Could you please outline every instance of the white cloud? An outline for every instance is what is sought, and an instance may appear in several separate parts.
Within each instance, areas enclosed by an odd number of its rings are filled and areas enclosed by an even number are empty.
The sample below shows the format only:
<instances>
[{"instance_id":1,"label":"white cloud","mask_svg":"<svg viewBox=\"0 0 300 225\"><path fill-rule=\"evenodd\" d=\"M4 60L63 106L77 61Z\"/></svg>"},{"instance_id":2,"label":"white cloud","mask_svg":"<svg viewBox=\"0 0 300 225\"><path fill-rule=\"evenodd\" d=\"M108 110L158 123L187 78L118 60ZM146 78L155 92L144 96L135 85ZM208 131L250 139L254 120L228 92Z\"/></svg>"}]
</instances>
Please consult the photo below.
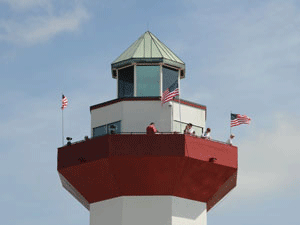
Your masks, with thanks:
<instances>
[{"instance_id":1,"label":"white cloud","mask_svg":"<svg viewBox=\"0 0 300 225\"><path fill-rule=\"evenodd\" d=\"M29 9L33 7L49 7L51 4L52 0L0 0L0 2L8 4L10 7L16 10L22 10Z\"/></svg>"},{"instance_id":2,"label":"white cloud","mask_svg":"<svg viewBox=\"0 0 300 225\"><path fill-rule=\"evenodd\" d=\"M62 13L56 13L51 10L45 12L41 15L26 14L22 15L22 22L15 19L0 19L0 41L5 41L25 45L31 45L39 43L44 42L52 38L58 34L64 32L73 32L78 30L82 24L84 22L90 18L88 11L81 4L77 4L74 8L59 11ZM27 8L32 7L41 7L52 8L51 1L41 0L33 0L23 4L23 1L19 1L15 0L16 5L20 7ZM10 3L11 7L15 7L13 3ZM5 0L0 0L2 2Z\"/></svg>"},{"instance_id":3,"label":"white cloud","mask_svg":"<svg viewBox=\"0 0 300 225\"><path fill-rule=\"evenodd\" d=\"M273 130L257 130L245 141L239 144L239 166L238 185L233 194L237 197L242 199L246 198L250 199L254 197L258 198L267 194L268 195L293 193L294 189L300 187L299 183L300 177L300 165L299 160L300 156L300 152L298 148L298 140L300 136L299 128L300 124L296 115L291 115L287 117L288 113L277 113L274 117L274 124L276 124Z\"/></svg>"},{"instance_id":4,"label":"white cloud","mask_svg":"<svg viewBox=\"0 0 300 225\"><path fill-rule=\"evenodd\" d=\"M300 31L298 28L300 24L299 6L293 1L264 1L259 4L254 3L236 4L234 8L229 4L222 10L218 7L205 8L202 1L193 1L188 0L187 6L191 7L191 2L194 7L188 9L189 14L185 17L180 15L176 18L178 26L187 40L184 44L187 59L194 57L199 59L199 53L204 55L198 60L202 63L191 65L195 70L207 75L220 78L220 84L224 83L222 78L230 78L239 80L241 77L245 79L253 86L263 82L269 82L272 78L280 76L285 73L289 76L295 75L289 71L295 68L300 62L300 57L298 53L300 50ZM193 21L193 29L186 25ZM168 22L175 19L171 18Z\"/></svg>"},{"instance_id":5,"label":"white cloud","mask_svg":"<svg viewBox=\"0 0 300 225\"><path fill-rule=\"evenodd\" d=\"M221 212L226 214L229 211L235 211L243 207L251 205L259 205L263 202L272 199L294 198L299 196L300 165L299 160L300 156L300 152L298 148L298 140L300 136L300 130L298 129L300 125L299 119L297 120L297 115L291 115L287 118L288 112L281 112L271 116L274 121L274 125L273 129L260 129L253 127L250 135L240 142L235 140L238 147L238 173L237 186L218 203L218 206L213 208L210 215ZM237 140L239 138L236 134Z\"/></svg>"},{"instance_id":6,"label":"white cloud","mask_svg":"<svg viewBox=\"0 0 300 225\"><path fill-rule=\"evenodd\" d=\"M292 66L298 64L300 60L298 53L300 49L300 45L299 30L296 28L300 26L300 17L296 6L290 1L277 3L270 3L262 7L253 9L248 12L237 11L234 17L230 14L223 15L217 28L222 32L223 36L222 45L218 51L220 55L214 63L216 66L209 65L207 70L212 73L216 73L220 71L224 74L236 78L244 77L252 79L255 75L259 76L262 75L266 82L270 78L278 75L286 70L285 66Z\"/></svg>"}]
</instances>

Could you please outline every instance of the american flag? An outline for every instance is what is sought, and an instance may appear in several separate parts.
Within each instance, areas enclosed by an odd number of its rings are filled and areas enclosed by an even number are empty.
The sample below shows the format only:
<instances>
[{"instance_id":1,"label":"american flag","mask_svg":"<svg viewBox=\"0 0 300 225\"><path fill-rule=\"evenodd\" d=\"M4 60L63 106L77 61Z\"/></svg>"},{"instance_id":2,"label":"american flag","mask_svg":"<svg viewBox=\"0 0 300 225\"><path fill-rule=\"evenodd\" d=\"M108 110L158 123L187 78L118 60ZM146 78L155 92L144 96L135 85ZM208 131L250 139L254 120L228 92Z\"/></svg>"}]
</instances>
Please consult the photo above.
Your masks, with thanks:
<instances>
[{"instance_id":1,"label":"american flag","mask_svg":"<svg viewBox=\"0 0 300 225\"><path fill-rule=\"evenodd\" d=\"M66 98L63 94L62 96L62 104L61 108L62 110L67 107L68 103L68 101L67 96Z\"/></svg>"},{"instance_id":2,"label":"american flag","mask_svg":"<svg viewBox=\"0 0 300 225\"><path fill-rule=\"evenodd\" d=\"M236 126L243 124L250 124L251 119L247 116L246 115L234 114L231 113L231 127Z\"/></svg>"},{"instance_id":3,"label":"american flag","mask_svg":"<svg viewBox=\"0 0 300 225\"><path fill-rule=\"evenodd\" d=\"M178 83L177 81L175 82L168 88L163 92L161 100L162 104L166 103L167 102L172 100L175 96L179 95Z\"/></svg>"}]
</instances>

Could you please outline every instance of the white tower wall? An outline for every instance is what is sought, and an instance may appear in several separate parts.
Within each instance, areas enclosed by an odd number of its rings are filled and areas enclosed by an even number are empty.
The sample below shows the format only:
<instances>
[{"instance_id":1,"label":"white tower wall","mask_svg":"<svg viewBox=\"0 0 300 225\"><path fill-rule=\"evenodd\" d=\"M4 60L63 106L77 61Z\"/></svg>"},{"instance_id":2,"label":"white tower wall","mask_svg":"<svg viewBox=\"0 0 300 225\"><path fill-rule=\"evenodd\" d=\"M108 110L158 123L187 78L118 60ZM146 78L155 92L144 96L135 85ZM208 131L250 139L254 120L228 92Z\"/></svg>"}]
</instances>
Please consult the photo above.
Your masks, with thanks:
<instances>
[{"instance_id":1,"label":"white tower wall","mask_svg":"<svg viewBox=\"0 0 300 225\"><path fill-rule=\"evenodd\" d=\"M206 203L170 196L125 196L90 204L90 225L164 225L207 225L207 216Z\"/></svg>"}]
</instances>

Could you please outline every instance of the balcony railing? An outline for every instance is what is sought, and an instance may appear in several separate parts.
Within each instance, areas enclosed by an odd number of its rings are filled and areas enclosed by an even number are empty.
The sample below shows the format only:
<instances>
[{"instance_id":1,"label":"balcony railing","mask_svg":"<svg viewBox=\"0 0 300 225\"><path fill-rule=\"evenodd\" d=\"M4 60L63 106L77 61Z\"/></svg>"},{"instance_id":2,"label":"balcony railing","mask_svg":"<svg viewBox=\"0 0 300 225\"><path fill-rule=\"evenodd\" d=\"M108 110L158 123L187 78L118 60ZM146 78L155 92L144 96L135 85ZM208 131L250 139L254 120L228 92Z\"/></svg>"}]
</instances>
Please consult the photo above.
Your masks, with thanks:
<instances>
[{"instance_id":1,"label":"balcony railing","mask_svg":"<svg viewBox=\"0 0 300 225\"><path fill-rule=\"evenodd\" d=\"M73 142L71 142L71 146L72 145L84 142L90 140L100 138L104 136L111 135L149 135L145 132L120 132L122 133L108 134L107 134L100 136L93 137L89 138L85 138L85 139ZM198 138L205 139L201 136L187 134L183 134L178 132L159 132L154 135L171 135L169 134L178 135L186 135L191 136L195 138ZM223 144L225 144L230 145L227 143L219 140L213 139L206 139L209 141L215 142ZM69 144L67 144L63 146L67 146Z\"/></svg>"}]
</instances>

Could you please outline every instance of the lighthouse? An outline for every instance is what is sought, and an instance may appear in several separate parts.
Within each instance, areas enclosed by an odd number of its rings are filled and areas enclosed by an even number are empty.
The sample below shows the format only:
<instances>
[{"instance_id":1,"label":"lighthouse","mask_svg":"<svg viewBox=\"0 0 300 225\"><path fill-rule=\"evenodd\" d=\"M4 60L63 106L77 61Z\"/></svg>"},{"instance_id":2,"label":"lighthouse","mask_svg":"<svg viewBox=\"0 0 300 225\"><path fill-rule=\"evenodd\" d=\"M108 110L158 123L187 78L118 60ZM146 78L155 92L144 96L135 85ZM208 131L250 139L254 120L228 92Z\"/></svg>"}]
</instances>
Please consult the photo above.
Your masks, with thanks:
<instances>
[{"instance_id":1,"label":"lighthouse","mask_svg":"<svg viewBox=\"0 0 300 225\"><path fill-rule=\"evenodd\" d=\"M185 78L185 63L155 36L148 30L111 63L112 78L116 80L116 99L90 106L91 120L91 137L58 148L58 163L57 168L62 185L71 194L90 212L90 225L207 225L207 213L228 193L236 186L237 176L237 147L215 140L203 139L201 135L206 127L207 107L203 105L176 97L165 104L160 103L163 94L172 84L176 84L180 92L180 81ZM146 128L153 121L159 132L154 135L146 134ZM193 124L195 135L184 134L183 130L189 123Z\"/></svg>"}]
</instances>

